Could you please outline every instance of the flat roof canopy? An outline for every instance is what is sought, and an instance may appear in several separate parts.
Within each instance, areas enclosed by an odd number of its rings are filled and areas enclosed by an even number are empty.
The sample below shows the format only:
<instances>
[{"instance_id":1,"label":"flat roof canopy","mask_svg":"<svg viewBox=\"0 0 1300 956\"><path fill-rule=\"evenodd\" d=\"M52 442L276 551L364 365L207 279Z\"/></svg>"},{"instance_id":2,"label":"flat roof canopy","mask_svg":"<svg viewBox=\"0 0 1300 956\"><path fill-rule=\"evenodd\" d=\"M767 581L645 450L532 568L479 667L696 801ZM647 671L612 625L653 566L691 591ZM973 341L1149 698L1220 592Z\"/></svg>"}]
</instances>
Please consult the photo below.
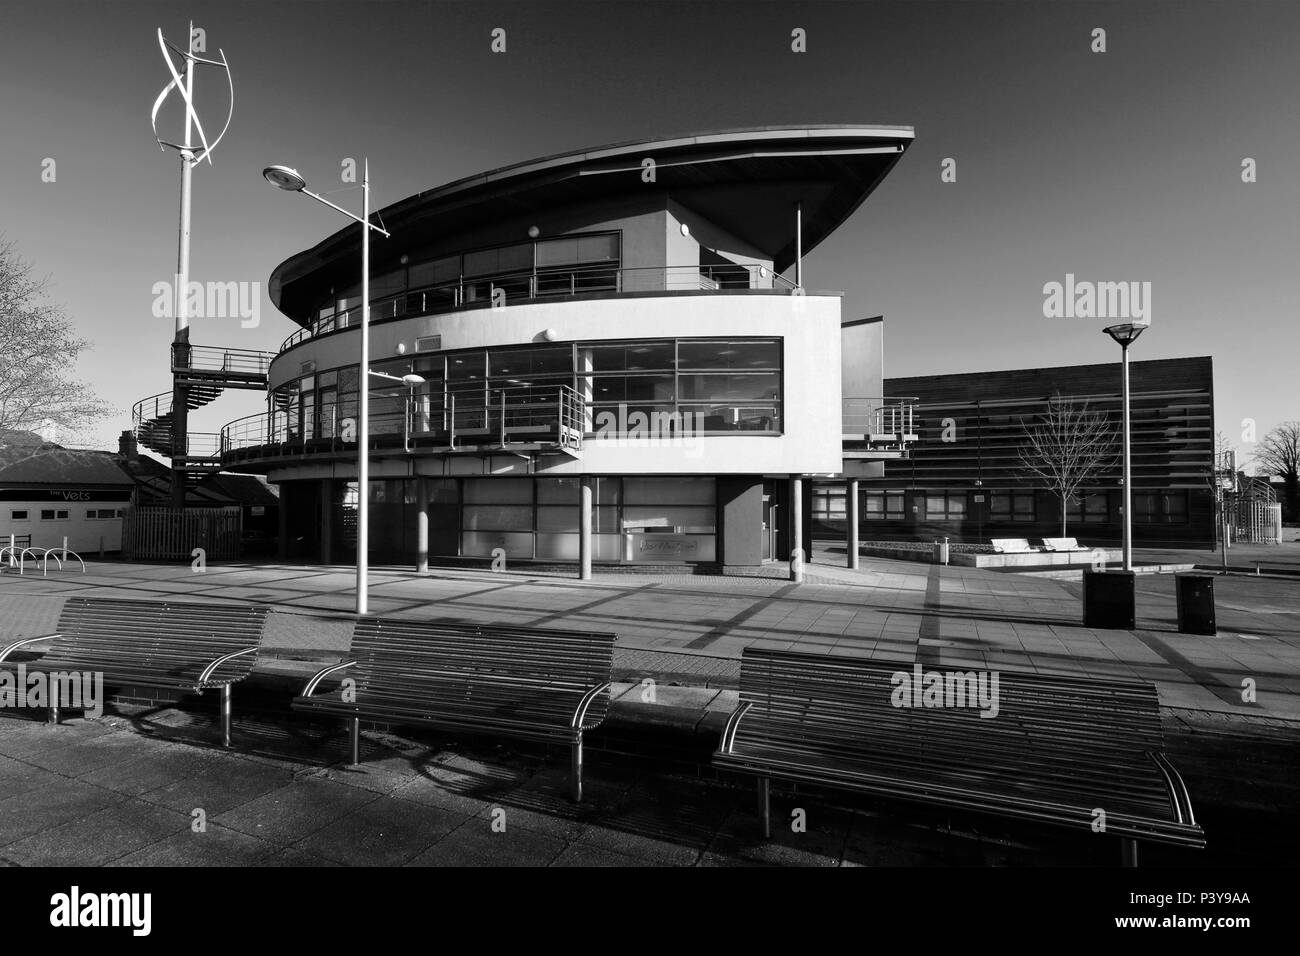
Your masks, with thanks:
<instances>
[{"instance_id":1,"label":"flat roof canopy","mask_svg":"<svg viewBox=\"0 0 1300 956\"><path fill-rule=\"evenodd\" d=\"M504 167L419 193L379 211L395 241L372 244L373 268L380 272L404 251L468 231L484 222L523 217L645 193L641 162L649 156L655 163L656 188L771 257L778 273L790 267L796 255L794 204L803 203L803 252L813 249L851 215L887 173L914 138L912 127L822 125L739 130L625 143L552 156ZM269 290L273 303L300 322L330 287L352 285L359 257L359 226L343 228L310 250L291 257L273 270Z\"/></svg>"}]
</instances>

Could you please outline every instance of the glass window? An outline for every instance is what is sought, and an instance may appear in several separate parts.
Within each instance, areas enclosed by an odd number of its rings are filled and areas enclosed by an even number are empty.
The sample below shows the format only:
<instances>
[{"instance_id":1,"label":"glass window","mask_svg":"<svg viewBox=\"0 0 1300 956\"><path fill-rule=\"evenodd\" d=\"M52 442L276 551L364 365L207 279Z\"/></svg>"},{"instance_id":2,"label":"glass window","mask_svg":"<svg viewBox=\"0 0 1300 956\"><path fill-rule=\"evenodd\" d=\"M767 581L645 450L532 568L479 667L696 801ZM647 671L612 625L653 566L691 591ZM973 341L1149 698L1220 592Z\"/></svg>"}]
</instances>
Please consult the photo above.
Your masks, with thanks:
<instances>
[{"instance_id":1,"label":"glass window","mask_svg":"<svg viewBox=\"0 0 1300 956\"><path fill-rule=\"evenodd\" d=\"M608 371L671 370L675 368L675 345L672 340L650 343L627 343L612 345L595 345L580 348L580 371Z\"/></svg>"},{"instance_id":2,"label":"glass window","mask_svg":"<svg viewBox=\"0 0 1300 956\"><path fill-rule=\"evenodd\" d=\"M679 367L683 369L776 369L780 367L780 350L778 341L702 341L684 340L679 343L678 352Z\"/></svg>"},{"instance_id":3,"label":"glass window","mask_svg":"<svg viewBox=\"0 0 1300 956\"><path fill-rule=\"evenodd\" d=\"M501 349L489 351L489 366L491 375L512 377L546 375L572 376L572 349L568 346L555 346L557 347Z\"/></svg>"},{"instance_id":4,"label":"glass window","mask_svg":"<svg viewBox=\"0 0 1300 956\"><path fill-rule=\"evenodd\" d=\"M1068 512L1071 520L1086 523L1107 523L1110 519L1110 515L1108 495L1103 493L1092 493L1080 496L1071 501Z\"/></svg>"},{"instance_id":5,"label":"glass window","mask_svg":"<svg viewBox=\"0 0 1300 956\"><path fill-rule=\"evenodd\" d=\"M713 505L715 501L715 479L708 477L629 477L623 479L624 503L633 504Z\"/></svg>"},{"instance_id":6,"label":"glass window","mask_svg":"<svg viewBox=\"0 0 1300 956\"><path fill-rule=\"evenodd\" d=\"M542 241L537 244L537 263L539 267L556 266L607 261L615 261L619 259L619 238L617 234L603 234L571 236Z\"/></svg>"},{"instance_id":7,"label":"glass window","mask_svg":"<svg viewBox=\"0 0 1300 956\"><path fill-rule=\"evenodd\" d=\"M29 512L26 510L13 510L11 513L11 520L28 520Z\"/></svg>"},{"instance_id":8,"label":"glass window","mask_svg":"<svg viewBox=\"0 0 1300 956\"><path fill-rule=\"evenodd\" d=\"M780 375L775 373L760 373L756 374L682 374L678 376L681 397L683 401L696 400L705 400L713 402L769 402L779 397Z\"/></svg>"},{"instance_id":9,"label":"glass window","mask_svg":"<svg viewBox=\"0 0 1300 956\"><path fill-rule=\"evenodd\" d=\"M533 480L528 478L489 478L485 479L467 479L464 483L463 501L467 504L489 503L494 504L526 504L530 506L533 500Z\"/></svg>"},{"instance_id":10,"label":"glass window","mask_svg":"<svg viewBox=\"0 0 1300 956\"><path fill-rule=\"evenodd\" d=\"M927 519L955 520L964 518L966 513L966 492L933 492L928 494L925 499L925 511Z\"/></svg>"},{"instance_id":11,"label":"glass window","mask_svg":"<svg viewBox=\"0 0 1300 956\"><path fill-rule=\"evenodd\" d=\"M457 282L460 277L461 263L460 256L453 256L411 265L408 271L408 284L411 289Z\"/></svg>"},{"instance_id":12,"label":"glass window","mask_svg":"<svg viewBox=\"0 0 1300 956\"><path fill-rule=\"evenodd\" d=\"M533 243L525 243L468 253L464 257L464 274L468 277L479 277L533 270Z\"/></svg>"}]
</instances>

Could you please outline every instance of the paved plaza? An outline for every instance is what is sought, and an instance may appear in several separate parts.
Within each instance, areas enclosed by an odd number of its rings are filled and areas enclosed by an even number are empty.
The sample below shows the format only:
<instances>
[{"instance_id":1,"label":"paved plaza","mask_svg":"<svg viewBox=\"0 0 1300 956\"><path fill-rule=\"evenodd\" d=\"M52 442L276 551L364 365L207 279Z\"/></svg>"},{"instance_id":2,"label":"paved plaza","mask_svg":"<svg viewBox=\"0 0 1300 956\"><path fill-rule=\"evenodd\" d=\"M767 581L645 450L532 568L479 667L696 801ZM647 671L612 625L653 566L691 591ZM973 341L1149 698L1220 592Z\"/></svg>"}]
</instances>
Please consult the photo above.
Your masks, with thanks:
<instances>
[{"instance_id":1,"label":"paved plaza","mask_svg":"<svg viewBox=\"0 0 1300 956\"><path fill-rule=\"evenodd\" d=\"M255 675L236 692L236 750L215 748L210 697L171 706L118 705L100 718L47 727L36 714L0 716L0 861L11 864L235 864L239 865L424 864L626 865L651 864L981 865L1116 862L1113 844L917 807L891 806L823 793L777 794L777 817L797 805L809 811L808 833L777 832L770 844L756 838L753 790L714 776L707 763L722 721L734 705L740 651L757 644L920 664L1142 678L1158 685L1170 754L1187 778L1211 842L1206 852L1151 848L1143 862L1266 862L1300 848L1289 814L1295 798L1300 714L1300 582L1280 577L1217 576L1218 636L1178 634L1172 575L1139 577L1139 628L1133 632L1083 628L1077 582L870 558L852 572L833 551L815 554L802 585L779 576L729 577L600 573L587 583L541 569L436 568L421 578L402 568L372 570L371 610L377 614L616 631L615 698L606 727L592 737L588 758L588 799L578 807L567 800L565 755L470 738L367 731L361 768L345 768L340 730L288 713L285 689L348 651L352 569L274 565L152 566L96 561L83 573L0 574L0 638L15 639L54 631L63 600L74 595L266 603L273 608ZM650 676L660 685L654 702L645 702L640 682ZM1242 681L1256 685L1257 701L1242 702Z\"/></svg>"}]
</instances>

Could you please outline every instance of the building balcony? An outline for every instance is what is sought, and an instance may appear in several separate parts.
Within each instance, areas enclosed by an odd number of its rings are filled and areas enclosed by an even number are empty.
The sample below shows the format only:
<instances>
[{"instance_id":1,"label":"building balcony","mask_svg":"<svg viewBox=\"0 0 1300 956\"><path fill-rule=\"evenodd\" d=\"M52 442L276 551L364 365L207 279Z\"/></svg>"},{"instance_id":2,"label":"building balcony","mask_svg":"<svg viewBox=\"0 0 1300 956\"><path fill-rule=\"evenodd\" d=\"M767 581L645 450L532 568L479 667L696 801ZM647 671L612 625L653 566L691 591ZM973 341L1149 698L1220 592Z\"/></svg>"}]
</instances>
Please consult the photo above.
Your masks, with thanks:
<instances>
[{"instance_id":1,"label":"building balcony","mask_svg":"<svg viewBox=\"0 0 1300 956\"><path fill-rule=\"evenodd\" d=\"M585 403L570 387L561 386L547 389L505 389L436 395L415 393L401 398L371 392L368 445L376 457L479 455L499 453L581 455L586 414ZM283 464L308 458L321 461L355 459L359 448L356 399L317 408L307 418L293 410L280 410L241 418L222 427L219 439L219 457L225 468Z\"/></svg>"},{"instance_id":2,"label":"building balcony","mask_svg":"<svg viewBox=\"0 0 1300 956\"><path fill-rule=\"evenodd\" d=\"M909 446L917 441L914 414L916 398L846 397L842 399L842 428L843 454L845 459L872 460L907 457Z\"/></svg>"},{"instance_id":3,"label":"building balcony","mask_svg":"<svg viewBox=\"0 0 1300 956\"><path fill-rule=\"evenodd\" d=\"M723 266L706 265L626 268L613 265L596 265L565 269L541 269L484 277L459 279L372 299L370 311L371 324L390 320L543 301L680 293L693 294L705 293L787 295L795 294L796 285L763 265L728 264ZM279 349L279 355L310 339L358 327L361 321L360 304L320 319L286 337Z\"/></svg>"}]
</instances>

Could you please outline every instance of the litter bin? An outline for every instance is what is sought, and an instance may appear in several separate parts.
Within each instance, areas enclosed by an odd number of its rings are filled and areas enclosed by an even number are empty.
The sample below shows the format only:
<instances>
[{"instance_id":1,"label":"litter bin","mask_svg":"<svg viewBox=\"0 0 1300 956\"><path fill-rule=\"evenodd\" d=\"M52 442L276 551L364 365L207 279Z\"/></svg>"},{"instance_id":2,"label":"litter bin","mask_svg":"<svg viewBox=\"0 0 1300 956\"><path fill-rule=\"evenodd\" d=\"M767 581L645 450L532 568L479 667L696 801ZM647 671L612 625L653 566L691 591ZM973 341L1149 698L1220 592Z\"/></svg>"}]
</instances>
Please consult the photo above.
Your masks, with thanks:
<instances>
[{"instance_id":1,"label":"litter bin","mask_svg":"<svg viewBox=\"0 0 1300 956\"><path fill-rule=\"evenodd\" d=\"M949 565L949 539L945 537L942 541L936 540L933 545L933 558L935 563L945 565Z\"/></svg>"},{"instance_id":2,"label":"litter bin","mask_svg":"<svg viewBox=\"0 0 1300 956\"><path fill-rule=\"evenodd\" d=\"M1191 574L1175 575L1176 583L1178 623L1178 632L1202 635L1217 635L1214 595L1214 576Z\"/></svg>"},{"instance_id":3,"label":"litter bin","mask_svg":"<svg viewBox=\"0 0 1300 956\"><path fill-rule=\"evenodd\" d=\"M1097 571L1085 570L1083 574L1083 626L1098 628L1131 630L1135 628L1135 571Z\"/></svg>"}]
</instances>

